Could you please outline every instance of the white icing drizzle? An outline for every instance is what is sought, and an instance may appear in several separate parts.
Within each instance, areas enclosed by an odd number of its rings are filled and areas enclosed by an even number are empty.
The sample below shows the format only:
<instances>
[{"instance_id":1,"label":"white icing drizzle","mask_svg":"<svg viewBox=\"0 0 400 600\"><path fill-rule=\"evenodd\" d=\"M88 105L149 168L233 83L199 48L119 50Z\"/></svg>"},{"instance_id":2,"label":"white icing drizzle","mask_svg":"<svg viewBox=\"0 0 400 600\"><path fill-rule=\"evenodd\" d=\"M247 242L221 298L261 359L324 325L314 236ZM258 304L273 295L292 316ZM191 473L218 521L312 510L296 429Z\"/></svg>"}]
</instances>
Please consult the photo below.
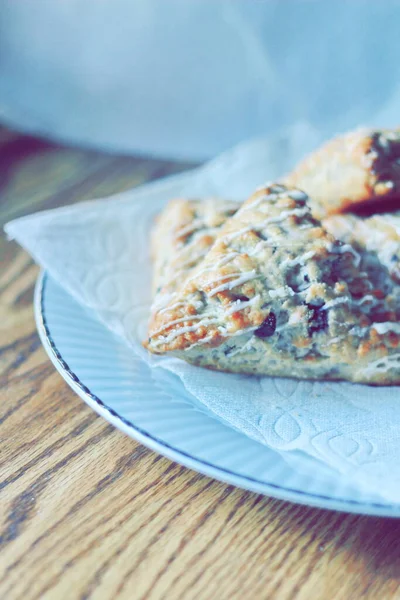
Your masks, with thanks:
<instances>
[{"instance_id":1,"label":"white icing drizzle","mask_svg":"<svg viewBox=\"0 0 400 600\"><path fill-rule=\"evenodd\" d=\"M300 225L299 224L298 229L310 229L314 227L315 227L315 225L311 223L305 223Z\"/></svg>"},{"instance_id":2,"label":"white icing drizzle","mask_svg":"<svg viewBox=\"0 0 400 600\"><path fill-rule=\"evenodd\" d=\"M205 316L199 315L195 315L191 316L186 315L186 316L168 322L156 331L152 332L152 336L156 336L166 329L182 322L188 321L191 320L200 320Z\"/></svg>"},{"instance_id":3,"label":"white icing drizzle","mask_svg":"<svg viewBox=\"0 0 400 600\"><path fill-rule=\"evenodd\" d=\"M168 276L170 273L175 276L172 281L177 278L183 270L184 270L192 263L194 259L198 260L207 254L209 250L209 246L203 249L201 252L197 250L197 246L199 241L202 237L216 236L217 231L218 233L218 228L209 228L205 231L201 231L201 235L192 242L188 244L183 244L180 248L176 253L175 258L185 256L185 254L189 254L188 258L184 262L180 262L176 276L176 268L173 264L168 271ZM194 256L190 254L193 252L193 247L196 243L196 252ZM165 279L169 279L171 278L165 275Z\"/></svg>"},{"instance_id":4,"label":"white icing drizzle","mask_svg":"<svg viewBox=\"0 0 400 600\"><path fill-rule=\"evenodd\" d=\"M207 343L213 338L213 334L211 334L195 342L186 348L185 347L185 351L191 350L193 348L199 345Z\"/></svg>"},{"instance_id":5,"label":"white icing drizzle","mask_svg":"<svg viewBox=\"0 0 400 600\"><path fill-rule=\"evenodd\" d=\"M185 333L188 333L197 330L200 324L198 322L197 324L190 326L181 327L176 330L175 330L166 336L160 336L160 341L157 343L168 343L177 337Z\"/></svg>"},{"instance_id":6,"label":"white icing drizzle","mask_svg":"<svg viewBox=\"0 0 400 600\"><path fill-rule=\"evenodd\" d=\"M203 307L204 306L202 301L200 300L196 300L198 301L193 301L192 304L197 310Z\"/></svg>"},{"instance_id":7,"label":"white icing drizzle","mask_svg":"<svg viewBox=\"0 0 400 600\"><path fill-rule=\"evenodd\" d=\"M277 216L268 218L256 225L252 224L239 230L235 232L230 233L223 237L224 240L230 241L243 234L250 231L260 231L266 227L269 224L279 223L282 222L292 215L301 217L309 213L309 207L304 207L302 208L298 208L291 210L283 211ZM252 207L254 205L246 206L246 210Z\"/></svg>"},{"instance_id":8,"label":"white icing drizzle","mask_svg":"<svg viewBox=\"0 0 400 600\"><path fill-rule=\"evenodd\" d=\"M184 262L180 264L176 271L173 265L164 276L164 280L168 282L169 285L173 284L182 274L182 273L194 259L198 261L209 252L209 246L201 252L198 252L195 257L191 256ZM177 292L170 294L166 294L156 295L151 307L151 311L156 311L160 313L163 313L184 305L182 302L167 306ZM224 265L232 260L239 253L235 252L231 252L215 264L200 271L200 273L211 271ZM190 245L184 245L176 255L177 256L183 254L192 252L192 246ZM199 272L195 272L186 282L190 282L198 276ZM214 232L214 229L208 229L205 235L209 235ZM194 307L198 308L203 304L194 302Z\"/></svg>"},{"instance_id":9,"label":"white icing drizzle","mask_svg":"<svg viewBox=\"0 0 400 600\"><path fill-rule=\"evenodd\" d=\"M253 249L248 252L248 255L251 257L258 254L261 250L263 248L267 246L273 246L276 244L272 244L271 241L265 240L260 240Z\"/></svg>"},{"instance_id":10,"label":"white icing drizzle","mask_svg":"<svg viewBox=\"0 0 400 600\"><path fill-rule=\"evenodd\" d=\"M315 251L310 251L305 253L305 254L294 259L287 259L283 261L282 261L281 265L284 266L296 266L297 264L302 265L304 265L306 261L312 258L316 253Z\"/></svg>"},{"instance_id":11,"label":"white icing drizzle","mask_svg":"<svg viewBox=\"0 0 400 600\"><path fill-rule=\"evenodd\" d=\"M395 322L383 322L379 323L375 323L371 326L377 331L377 333L382 335L391 331L400 334L400 324Z\"/></svg>"},{"instance_id":12,"label":"white icing drizzle","mask_svg":"<svg viewBox=\"0 0 400 600\"><path fill-rule=\"evenodd\" d=\"M340 304L353 304L359 306L363 304L368 301L376 302L376 298L373 296L368 294L357 300L355 300L350 297L343 296L337 297L328 301L323 305L321 306L320 310L325 310L331 308Z\"/></svg>"},{"instance_id":13,"label":"white icing drizzle","mask_svg":"<svg viewBox=\"0 0 400 600\"><path fill-rule=\"evenodd\" d=\"M269 295L272 299L279 297L295 296L295 292L288 286L283 286L274 290L270 290L268 291Z\"/></svg>"},{"instance_id":14,"label":"white icing drizzle","mask_svg":"<svg viewBox=\"0 0 400 600\"><path fill-rule=\"evenodd\" d=\"M287 248L292 251L297 246L303 247L303 241L296 242L295 239L288 243L283 244L278 237L274 236L269 236L268 240L260 240L252 250L248 251L248 256L252 257L253 256L258 254L262 249L266 247L277 248Z\"/></svg>"},{"instance_id":15,"label":"white icing drizzle","mask_svg":"<svg viewBox=\"0 0 400 600\"><path fill-rule=\"evenodd\" d=\"M276 327L275 332L276 333L280 333L285 330L291 327L294 327L295 325L295 324L288 322L280 326Z\"/></svg>"},{"instance_id":16,"label":"white icing drizzle","mask_svg":"<svg viewBox=\"0 0 400 600\"><path fill-rule=\"evenodd\" d=\"M176 236L180 237L184 236L189 233L194 233L204 226L204 219L200 218L196 218L191 221L188 225L182 227L176 231Z\"/></svg>"},{"instance_id":17,"label":"white icing drizzle","mask_svg":"<svg viewBox=\"0 0 400 600\"><path fill-rule=\"evenodd\" d=\"M361 261L361 257L359 253L349 244L338 245L332 244L328 244L327 247L329 251L335 254L339 254L348 253L352 254L355 260L354 259L354 264L357 268L358 267Z\"/></svg>"},{"instance_id":18,"label":"white icing drizzle","mask_svg":"<svg viewBox=\"0 0 400 600\"><path fill-rule=\"evenodd\" d=\"M393 322L384 322L380 323L374 323L370 326L362 327L358 326L354 326L353 328L349 330L349 335L356 335L359 337L361 337L370 331L372 328L376 330L379 335L383 335L391 331L395 332L400 334L400 324Z\"/></svg>"},{"instance_id":19,"label":"white icing drizzle","mask_svg":"<svg viewBox=\"0 0 400 600\"><path fill-rule=\"evenodd\" d=\"M262 227L265 224L282 222L292 215L301 217L309 214L310 210L307 206L301 208L297 208L290 210L282 211L278 216L267 219L263 222Z\"/></svg>"},{"instance_id":20,"label":"white icing drizzle","mask_svg":"<svg viewBox=\"0 0 400 600\"><path fill-rule=\"evenodd\" d=\"M222 291L227 290L231 290L236 287L246 282L256 278L258 274L256 270L253 270L244 274L240 273L234 273L221 277L219 280L228 278L235 277L234 278L212 289L208 295L211 297ZM207 283L209 285L218 281L218 280L218 279Z\"/></svg>"},{"instance_id":21,"label":"white icing drizzle","mask_svg":"<svg viewBox=\"0 0 400 600\"><path fill-rule=\"evenodd\" d=\"M361 305L368 301L376 302L376 298L373 296L369 294L367 294L362 298L358 300L352 300L353 303L360 306Z\"/></svg>"},{"instance_id":22,"label":"white icing drizzle","mask_svg":"<svg viewBox=\"0 0 400 600\"><path fill-rule=\"evenodd\" d=\"M189 282L203 274L207 272L214 271L218 269L233 260L239 253L235 251L227 254L220 260L200 270L195 272L192 276L187 279L187 282Z\"/></svg>"},{"instance_id":23,"label":"white icing drizzle","mask_svg":"<svg viewBox=\"0 0 400 600\"><path fill-rule=\"evenodd\" d=\"M345 336L338 336L334 338L333 338L327 342L324 346L328 346L339 342L343 340Z\"/></svg>"},{"instance_id":24,"label":"white icing drizzle","mask_svg":"<svg viewBox=\"0 0 400 600\"><path fill-rule=\"evenodd\" d=\"M293 189L288 191L288 196L293 199L299 201L305 201L308 199L308 195L304 192L301 190L297 189Z\"/></svg>"},{"instance_id":25,"label":"white icing drizzle","mask_svg":"<svg viewBox=\"0 0 400 600\"><path fill-rule=\"evenodd\" d=\"M186 321L195 320L200 321L194 325L183 327L179 327L175 330L166 336L160 336L160 339L153 342L156 346L162 343L168 343L180 335L196 330L201 326L208 326L218 322L218 318L210 318L205 315L189 315L174 320L167 323L161 328L152 333L152 337L158 336L161 332L170 327ZM259 294L248 301L241 301L239 300L232 304L230 306L224 313L226 316L242 310L257 303L260 298ZM226 334L225 329L221 327L217 327L225 336ZM207 338L211 339L212 336Z\"/></svg>"},{"instance_id":26,"label":"white icing drizzle","mask_svg":"<svg viewBox=\"0 0 400 600\"><path fill-rule=\"evenodd\" d=\"M235 350L231 352L229 352L228 357L229 358L230 358L238 354L246 351L249 346L251 347L254 343L254 340L252 335L249 340L242 346L240 346Z\"/></svg>"},{"instance_id":27,"label":"white icing drizzle","mask_svg":"<svg viewBox=\"0 0 400 600\"><path fill-rule=\"evenodd\" d=\"M328 301L322 306L321 306L320 310L325 310L339 304L344 304L349 303L350 299L346 297L338 297Z\"/></svg>"},{"instance_id":28,"label":"white icing drizzle","mask_svg":"<svg viewBox=\"0 0 400 600\"><path fill-rule=\"evenodd\" d=\"M390 189L394 188L394 183L395 182L387 180L389 181L380 182L388 189ZM397 160L396 162L398 162Z\"/></svg>"},{"instance_id":29,"label":"white icing drizzle","mask_svg":"<svg viewBox=\"0 0 400 600\"><path fill-rule=\"evenodd\" d=\"M250 231L258 231L260 226L256 227L254 225L250 225L241 229L226 235L223 238L224 240L231 241L237 237L241 235Z\"/></svg>"},{"instance_id":30,"label":"white icing drizzle","mask_svg":"<svg viewBox=\"0 0 400 600\"><path fill-rule=\"evenodd\" d=\"M372 362L363 369L362 368L362 373L366 374L370 374L382 372L385 372L391 369L396 369L400 370L400 352L392 355L380 358Z\"/></svg>"},{"instance_id":31,"label":"white icing drizzle","mask_svg":"<svg viewBox=\"0 0 400 600\"><path fill-rule=\"evenodd\" d=\"M257 295L255 297L248 301L242 301L238 300L233 303L225 312L224 314L227 316L236 312L240 311L249 306L251 306L255 304L259 301L260 297L261 296Z\"/></svg>"},{"instance_id":32,"label":"white icing drizzle","mask_svg":"<svg viewBox=\"0 0 400 600\"><path fill-rule=\"evenodd\" d=\"M166 336L159 336L159 340L153 340L153 344L156 346L163 344L168 344L176 338L183 334L198 330L199 326L207 326L217 322L217 319L204 318L204 322L202 321L193 325L179 328L171 332ZM183 319L186 320L190 320L191 317ZM170 325L166 325L167 328Z\"/></svg>"},{"instance_id":33,"label":"white icing drizzle","mask_svg":"<svg viewBox=\"0 0 400 600\"><path fill-rule=\"evenodd\" d=\"M283 186L279 184L273 184L268 186L269 193L267 193L258 197L252 202L246 205L241 209L244 211L255 208L264 201L269 201L278 197L283 197L287 196L296 201L304 201L308 198L307 194L297 189L287 189ZM259 192L266 188L262 186L256 189L256 192Z\"/></svg>"},{"instance_id":34,"label":"white icing drizzle","mask_svg":"<svg viewBox=\"0 0 400 600\"><path fill-rule=\"evenodd\" d=\"M247 204L242 207L242 212L255 208L263 202L267 202L278 197L280 195L277 193L271 193L269 194L264 194L256 198L251 204Z\"/></svg>"},{"instance_id":35,"label":"white icing drizzle","mask_svg":"<svg viewBox=\"0 0 400 600\"><path fill-rule=\"evenodd\" d=\"M256 330L260 326L255 326L240 330L239 330L233 333L229 333L223 330L223 331L220 330L223 335L227 338L236 337ZM212 333L211 335L197 341L186 348L186 350L190 350L194 347L206 343L212 339Z\"/></svg>"},{"instance_id":36,"label":"white icing drizzle","mask_svg":"<svg viewBox=\"0 0 400 600\"><path fill-rule=\"evenodd\" d=\"M196 252L195 256L191 255L183 262L179 266L179 273L183 270L191 263L192 263L194 258L200 258L209 252L209 246L200 252ZM192 251L192 244L188 244L181 247L177 253L175 259L178 257L181 257L181 255L190 254ZM173 264L169 271L175 272Z\"/></svg>"},{"instance_id":37,"label":"white icing drizzle","mask_svg":"<svg viewBox=\"0 0 400 600\"><path fill-rule=\"evenodd\" d=\"M369 327L365 327L355 326L349 330L349 335L355 335L359 337L361 337L366 333L368 332L370 328Z\"/></svg>"},{"instance_id":38,"label":"white icing drizzle","mask_svg":"<svg viewBox=\"0 0 400 600\"><path fill-rule=\"evenodd\" d=\"M184 302L177 302L175 303L159 310L159 314L163 314L164 313L182 306L184 306L187 304Z\"/></svg>"}]
</instances>

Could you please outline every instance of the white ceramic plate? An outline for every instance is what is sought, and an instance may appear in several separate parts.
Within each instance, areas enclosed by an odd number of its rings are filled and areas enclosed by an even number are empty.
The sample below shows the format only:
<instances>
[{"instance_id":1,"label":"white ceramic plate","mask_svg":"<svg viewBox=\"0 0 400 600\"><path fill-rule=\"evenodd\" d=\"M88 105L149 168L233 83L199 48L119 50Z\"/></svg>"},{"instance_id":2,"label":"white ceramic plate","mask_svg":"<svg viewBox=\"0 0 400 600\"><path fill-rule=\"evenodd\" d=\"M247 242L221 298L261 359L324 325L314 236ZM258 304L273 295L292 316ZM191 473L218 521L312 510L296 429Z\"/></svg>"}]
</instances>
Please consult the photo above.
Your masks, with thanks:
<instances>
[{"instance_id":1,"label":"white ceramic plate","mask_svg":"<svg viewBox=\"0 0 400 600\"><path fill-rule=\"evenodd\" d=\"M45 349L56 368L75 392L97 412L125 433L152 449L196 471L236 486L274 497L308 505L349 512L400 517L400 506L382 502L378 497L365 493L345 482L335 473L300 455L296 458L302 469L296 469L288 464L280 454L250 439L221 422L188 397L180 381L157 370L152 370L118 339L88 313L47 275L43 273L38 280L35 297L35 312L38 330Z\"/></svg>"}]
</instances>

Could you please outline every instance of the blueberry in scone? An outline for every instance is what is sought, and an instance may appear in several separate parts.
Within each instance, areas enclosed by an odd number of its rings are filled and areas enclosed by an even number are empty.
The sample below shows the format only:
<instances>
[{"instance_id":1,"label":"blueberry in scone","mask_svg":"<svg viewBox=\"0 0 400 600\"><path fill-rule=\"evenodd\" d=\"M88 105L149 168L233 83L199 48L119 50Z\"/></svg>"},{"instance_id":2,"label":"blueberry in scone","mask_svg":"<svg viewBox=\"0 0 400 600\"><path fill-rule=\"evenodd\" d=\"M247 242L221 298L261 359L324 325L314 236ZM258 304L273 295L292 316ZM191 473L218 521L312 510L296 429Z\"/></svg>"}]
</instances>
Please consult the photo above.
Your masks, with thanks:
<instances>
[{"instance_id":1,"label":"blueberry in scone","mask_svg":"<svg viewBox=\"0 0 400 600\"><path fill-rule=\"evenodd\" d=\"M220 229L213 245L205 257L185 273L184 282L175 288L171 298L165 298L161 308L154 306L146 345L150 351L159 354L168 353L200 366L232 372L317 379L341 379L379 384L399 383L400 379L400 329L397 323L400 314L399 287L379 261L376 252L359 252L350 245L335 239L311 214L308 196L299 190L276 184L256 192Z\"/></svg>"}]
</instances>

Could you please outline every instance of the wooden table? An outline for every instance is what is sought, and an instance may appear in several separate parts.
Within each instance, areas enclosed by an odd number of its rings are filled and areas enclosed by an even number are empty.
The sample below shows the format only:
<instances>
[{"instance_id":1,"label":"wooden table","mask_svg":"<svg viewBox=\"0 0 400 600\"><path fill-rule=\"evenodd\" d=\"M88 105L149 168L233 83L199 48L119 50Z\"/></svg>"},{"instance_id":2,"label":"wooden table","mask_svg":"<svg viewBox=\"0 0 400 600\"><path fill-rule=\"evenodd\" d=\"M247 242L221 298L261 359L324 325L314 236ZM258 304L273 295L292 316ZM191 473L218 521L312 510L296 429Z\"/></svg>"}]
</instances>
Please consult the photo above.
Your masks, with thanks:
<instances>
[{"instance_id":1,"label":"wooden table","mask_svg":"<svg viewBox=\"0 0 400 600\"><path fill-rule=\"evenodd\" d=\"M0 245L1 258L0 289L1 308L0 331L1 404L0 409L1 470L0 497L0 599L192 599L313 599L400 598L400 521L343 514L303 507L259 496L212 480L164 459L119 432L97 415L73 393L52 366L40 344L33 320L32 293L38 270L24 251L2 238ZM57 146L2 129L0 133L0 214L2 222L26 213L113 193L191 166Z\"/></svg>"}]
</instances>

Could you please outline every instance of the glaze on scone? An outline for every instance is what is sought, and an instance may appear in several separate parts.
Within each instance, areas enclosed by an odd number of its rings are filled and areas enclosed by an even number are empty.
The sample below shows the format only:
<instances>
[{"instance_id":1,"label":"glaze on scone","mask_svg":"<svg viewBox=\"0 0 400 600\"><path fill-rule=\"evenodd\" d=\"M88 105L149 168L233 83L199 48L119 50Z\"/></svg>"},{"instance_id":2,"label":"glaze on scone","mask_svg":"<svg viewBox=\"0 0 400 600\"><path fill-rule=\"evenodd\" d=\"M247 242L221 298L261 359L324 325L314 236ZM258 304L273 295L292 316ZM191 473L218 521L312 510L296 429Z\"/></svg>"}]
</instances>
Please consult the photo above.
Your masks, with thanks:
<instances>
[{"instance_id":1,"label":"glaze on scone","mask_svg":"<svg viewBox=\"0 0 400 600\"><path fill-rule=\"evenodd\" d=\"M310 197L313 213L318 219L331 214L341 213L371 203L393 202L393 206L400 208L400 129L374 130L361 129L332 139L307 157L285 179L285 183L305 190Z\"/></svg>"},{"instance_id":2,"label":"glaze on scone","mask_svg":"<svg viewBox=\"0 0 400 600\"><path fill-rule=\"evenodd\" d=\"M350 244L360 251L366 251L375 252L383 266L386 267L393 280L400 285L400 212L395 213L379 214L368 217L360 217L352 214L336 215L328 217L322 221L325 228L338 239Z\"/></svg>"},{"instance_id":3,"label":"glaze on scone","mask_svg":"<svg viewBox=\"0 0 400 600\"><path fill-rule=\"evenodd\" d=\"M360 254L351 246L335 240L311 214L306 195L299 190L274 185L255 194L222 227L213 246L204 259L194 268L186 273L186 280L169 302L153 312L146 346L154 353L169 353L197 365L231 372L316 379L339 379L380 384L400 382L400 328L397 322L400 315L398 287L378 259L376 253L364 252Z\"/></svg>"},{"instance_id":4,"label":"glaze on scone","mask_svg":"<svg viewBox=\"0 0 400 600\"><path fill-rule=\"evenodd\" d=\"M212 246L221 227L229 217L233 215L239 207L238 203L217 198L207 198L202 200L192 199L175 199L169 202L165 209L158 217L152 230L151 239L151 251L153 262L153 306L160 310L172 299L175 292L184 281L189 270L193 269L204 257Z\"/></svg>"}]
</instances>

